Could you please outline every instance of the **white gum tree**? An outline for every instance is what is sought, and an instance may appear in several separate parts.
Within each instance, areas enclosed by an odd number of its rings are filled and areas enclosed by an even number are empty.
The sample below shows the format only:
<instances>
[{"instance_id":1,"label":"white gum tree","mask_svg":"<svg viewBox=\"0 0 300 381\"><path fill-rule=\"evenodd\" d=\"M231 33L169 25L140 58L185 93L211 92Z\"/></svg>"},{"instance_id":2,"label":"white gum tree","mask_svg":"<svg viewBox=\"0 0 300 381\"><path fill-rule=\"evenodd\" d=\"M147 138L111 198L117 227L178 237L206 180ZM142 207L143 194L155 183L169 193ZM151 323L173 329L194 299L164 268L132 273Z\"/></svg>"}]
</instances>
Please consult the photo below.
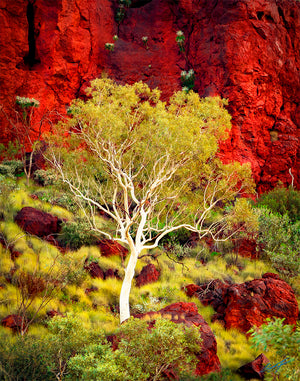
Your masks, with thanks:
<instances>
[{"instance_id":1,"label":"white gum tree","mask_svg":"<svg viewBox=\"0 0 300 381\"><path fill-rule=\"evenodd\" d=\"M200 238L210 236L215 240L225 240L254 221L248 203L241 197L234 203L237 196L253 189L250 167L235 162L225 165L217 158L218 142L227 137L227 132L230 128L230 116L224 108L224 102L219 97L202 99L195 93L178 92L166 103L161 101L159 90L151 90L144 83L122 86L107 79L98 79L92 82L88 101L74 100L69 110L70 120L59 125L56 134L49 138L50 146L48 158L76 199L80 202L93 230L128 246L130 253L120 294L120 322L130 318L129 296L137 262L142 251L157 248L161 239L169 233L182 228L198 233ZM104 213L115 222L114 235L102 230L95 217L100 212Z\"/></svg>"}]
</instances>

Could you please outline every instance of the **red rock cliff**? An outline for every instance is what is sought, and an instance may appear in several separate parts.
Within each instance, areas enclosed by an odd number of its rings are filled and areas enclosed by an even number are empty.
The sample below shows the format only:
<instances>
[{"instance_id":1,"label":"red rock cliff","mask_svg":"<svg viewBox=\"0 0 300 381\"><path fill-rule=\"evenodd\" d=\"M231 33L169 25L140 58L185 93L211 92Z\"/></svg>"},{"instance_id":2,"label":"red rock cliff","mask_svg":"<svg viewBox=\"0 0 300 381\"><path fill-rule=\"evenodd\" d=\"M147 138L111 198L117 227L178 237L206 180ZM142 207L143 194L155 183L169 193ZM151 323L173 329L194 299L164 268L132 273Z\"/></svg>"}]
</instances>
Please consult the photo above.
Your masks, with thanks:
<instances>
[{"instance_id":1,"label":"red rock cliff","mask_svg":"<svg viewBox=\"0 0 300 381\"><path fill-rule=\"evenodd\" d=\"M134 0L120 25L114 20L119 1L99 0L1 0L0 11L0 48L1 52L0 75L0 101L6 109L12 106L16 95L34 97L41 102L40 113L56 108L62 113L73 98L82 95L90 80L104 72L122 83L143 80L153 87L159 87L166 98L181 87L180 74L182 70L194 69L196 76L195 89L201 96L218 95L229 99L229 110L232 116L233 127L228 141L222 145L222 153L225 160L236 159L242 162L250 161L259 192L274 187L279 179L286 185L291 183L290 169L295 179L294 184L300 185L299 156L300 101L300 1L294 0ZM180 53L175 40L177 30L182 30L186 38L184 54ZM2 121L0 140L4 142L12 138ZM114 34L119 36L113 52L105 51L105 43L112 42ZM143 35L148 37L147 47L142 40Z\"/></svg>"}]
</instances>

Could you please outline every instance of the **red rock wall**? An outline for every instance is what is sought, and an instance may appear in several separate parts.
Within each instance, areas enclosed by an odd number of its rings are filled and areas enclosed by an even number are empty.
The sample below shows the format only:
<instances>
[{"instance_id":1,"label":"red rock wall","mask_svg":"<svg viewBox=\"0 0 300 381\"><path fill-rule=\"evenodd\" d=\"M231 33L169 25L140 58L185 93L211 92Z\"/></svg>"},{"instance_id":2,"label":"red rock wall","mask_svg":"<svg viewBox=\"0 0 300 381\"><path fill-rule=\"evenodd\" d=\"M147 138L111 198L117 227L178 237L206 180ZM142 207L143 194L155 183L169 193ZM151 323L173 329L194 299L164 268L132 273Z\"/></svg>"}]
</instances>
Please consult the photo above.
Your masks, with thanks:
<instances>
[{"instance_id":1,"label":"red rock wall","mask_svg":"<svg viewBox=\"0 0 300 381\"><path fill-rule=\"evenodd\" d=\"M193 68L196 74L195 89L201 96L218 95L229 99L229 110L232 116L233 127L228 141L221 146L224 160L236 159L242 162L251 161L254 176L260 192L275 186L280 179L285 185L291 184L290 167L294 178L294 184L300 185L299 160L300 96L300 1L293 0L134 0L122 23L118 25L114 19L117 1L101 0L31 0L30 4L24 0L2 0L0 10L0 48L1 52L0 73L0 101L6 109L12 106L16 95L34 97L41 101L40 114L54 108L64 113L71 99L82 95L90 80L104 72L122 83L143 80L153 87L159 86L165 98L181 88L180 71ZM186 36L185 54L180 53L175 40L177 30L182 30ZM2 119L0 141L5 142L11 138L9 131L5 129L6 123ZM105 42L113 42L113 35L119 35L114 52L105 51ZM147 48L142 41L143 35L148 37Z\"/></svg>"}]
</instances>

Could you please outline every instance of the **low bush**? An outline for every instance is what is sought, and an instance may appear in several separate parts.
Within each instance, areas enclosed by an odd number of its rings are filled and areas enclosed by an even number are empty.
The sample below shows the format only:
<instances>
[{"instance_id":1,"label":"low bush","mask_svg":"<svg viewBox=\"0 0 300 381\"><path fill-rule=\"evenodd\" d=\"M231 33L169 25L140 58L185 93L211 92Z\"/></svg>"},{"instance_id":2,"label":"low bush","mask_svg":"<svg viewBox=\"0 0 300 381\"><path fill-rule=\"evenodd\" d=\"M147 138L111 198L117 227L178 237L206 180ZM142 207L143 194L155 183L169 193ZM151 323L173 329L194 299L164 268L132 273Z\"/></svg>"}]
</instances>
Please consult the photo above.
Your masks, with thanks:
<instances>
[{"instance_id":1,"label":"low bush","mask_svg":"<svg viewBox=\"0 0 300 381\"><path fill-rule=\"evenodd\" d=\"M42 341L38 336L19 336L13 337L7 332L1 330L0 337L1 344L0 349L0 380L7 381L13 380L24 381L51 381L55 380L54 375L48 369L49 360L48 353L49 348Z\"/></svg>"},{"instance_id":2,"label":"low bush","mask_svg":"<svg viewBox=\"0 0 300 381\"><path fill-rule=\"evenodd\" d=\"M62 224L61 232L58 238L59 243L64 247L70 248L70 249L74 250L78 249L83 246L89 246L95 244L97 240L97 238L88 223L80 219L73 221L69 221Z\"/></svg>"},{"instance_id":3,"label":"low bush","mask_svg":"<svg viewBox=\"0 0 300 381\"><path fill-rule=\"evenodd\" d=\"M35 171L34 176L34 180L40 185L44 186L53 185L55 182L57 177L53 171L45 170L40 169L40 170Z\"/></svg>"},{"instance_id":4,"label":"low bush","mask_svg":"<svg viewBox=\"0 0 300 381\"><path fill-rule=\"evenodd\" d=\"M274 213L267 209L262 209L259 218L259 236L258 241L263 245L263 249L269 259L274 267L286 275L291 275L296 276L300 271L299 253L300 239L300 221L292 223L287 214L281 215L277 213Z\"/></svg>"},{"instance_id":5,"label":"low bush","mask_svg":"<svg viewBox=\"0 0 300 381\"><path fill-rule=\"evenodd\" d=\"M261 195L257 201L256 206L259 207L266 207L274 213L278 213L282 215L287 214L289 218L293 223L300 220L300 191L295 190L291 188L278 187L273 190L267 193Z\"/></svg>"},{"instance_id":6,"label":"low bush","mask_svg":"<svg viewBox=\"0 0 300 381\"><path fill-rule=\"evenodd\" d=\"M294 381L300 379L300 370L299 366L300 360L300 354L299 350L300 344L300 328L299 324L296 328L292 325L284 325L284 319L276 318L273 320L268 318L266 323L259 327L252 328L249 332L251 336L250 340L255 348L263 349L263 351L274 350L276 354L274 358L270 358L271 362L273 365L266 367L266 374L265 379L270 381L275 379L278 380L290 380Z\"/></svg>"},{"instance_id":7,"label":"low bush","mask_svg":"<svg viewBox=\"0 0 300 381\"><path fill-rule=\"evenodd\" d=\"M24 165L22 161L18 160L12 160L8 161L3 161L0 165L0 174L10 177L12 177L12 178L23 173L24 169Z\"/></svg>"},{"instance_id":8,"label":"low bush","mask_svg":"<svg viewBox=\"0 0 300 381\"><path fill-rule=\"evenodd\" d=\"M164 319L157 320L154 326L150 331L148 328L148 323L142 320L132 318L123 325L117 330L117 336L120 340L117 350L113 352L107 343L103 342L86 347L82 354L75 356L69 362L69 366L79 380L121 380L133 381L162 380L164 376L164 371L172 369L179 369L187 371L195 369L196 359L195 353L199 352L201 339L198 330L194 327L188 328Z\"/></svg>"}]
</instances>

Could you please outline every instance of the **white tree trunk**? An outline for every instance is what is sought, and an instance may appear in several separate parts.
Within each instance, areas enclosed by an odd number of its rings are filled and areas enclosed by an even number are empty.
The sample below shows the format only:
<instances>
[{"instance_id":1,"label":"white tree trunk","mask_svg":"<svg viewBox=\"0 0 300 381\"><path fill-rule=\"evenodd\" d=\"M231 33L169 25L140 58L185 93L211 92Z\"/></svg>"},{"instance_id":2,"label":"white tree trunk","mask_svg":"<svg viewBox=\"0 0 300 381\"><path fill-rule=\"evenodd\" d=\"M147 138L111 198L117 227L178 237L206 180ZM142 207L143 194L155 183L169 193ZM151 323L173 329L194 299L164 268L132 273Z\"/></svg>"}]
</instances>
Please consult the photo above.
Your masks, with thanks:
<instances>
[{"instance_id":1,"label":"white tree trunk","mask_svg":"<svg viewBox=\"0 0 300 381\"><path fill-rule=\"evenodd\" d=\"M125 271L125 275L123 281L121 290L119 303L120 313L120 321L121 323L131 317L130 316L129 299L132 282L135 273L135 269L139 254L139 252L135 249L137 248L131 248L131 251L129 261L127 267Z\"/></svg>"}]
</instances>

